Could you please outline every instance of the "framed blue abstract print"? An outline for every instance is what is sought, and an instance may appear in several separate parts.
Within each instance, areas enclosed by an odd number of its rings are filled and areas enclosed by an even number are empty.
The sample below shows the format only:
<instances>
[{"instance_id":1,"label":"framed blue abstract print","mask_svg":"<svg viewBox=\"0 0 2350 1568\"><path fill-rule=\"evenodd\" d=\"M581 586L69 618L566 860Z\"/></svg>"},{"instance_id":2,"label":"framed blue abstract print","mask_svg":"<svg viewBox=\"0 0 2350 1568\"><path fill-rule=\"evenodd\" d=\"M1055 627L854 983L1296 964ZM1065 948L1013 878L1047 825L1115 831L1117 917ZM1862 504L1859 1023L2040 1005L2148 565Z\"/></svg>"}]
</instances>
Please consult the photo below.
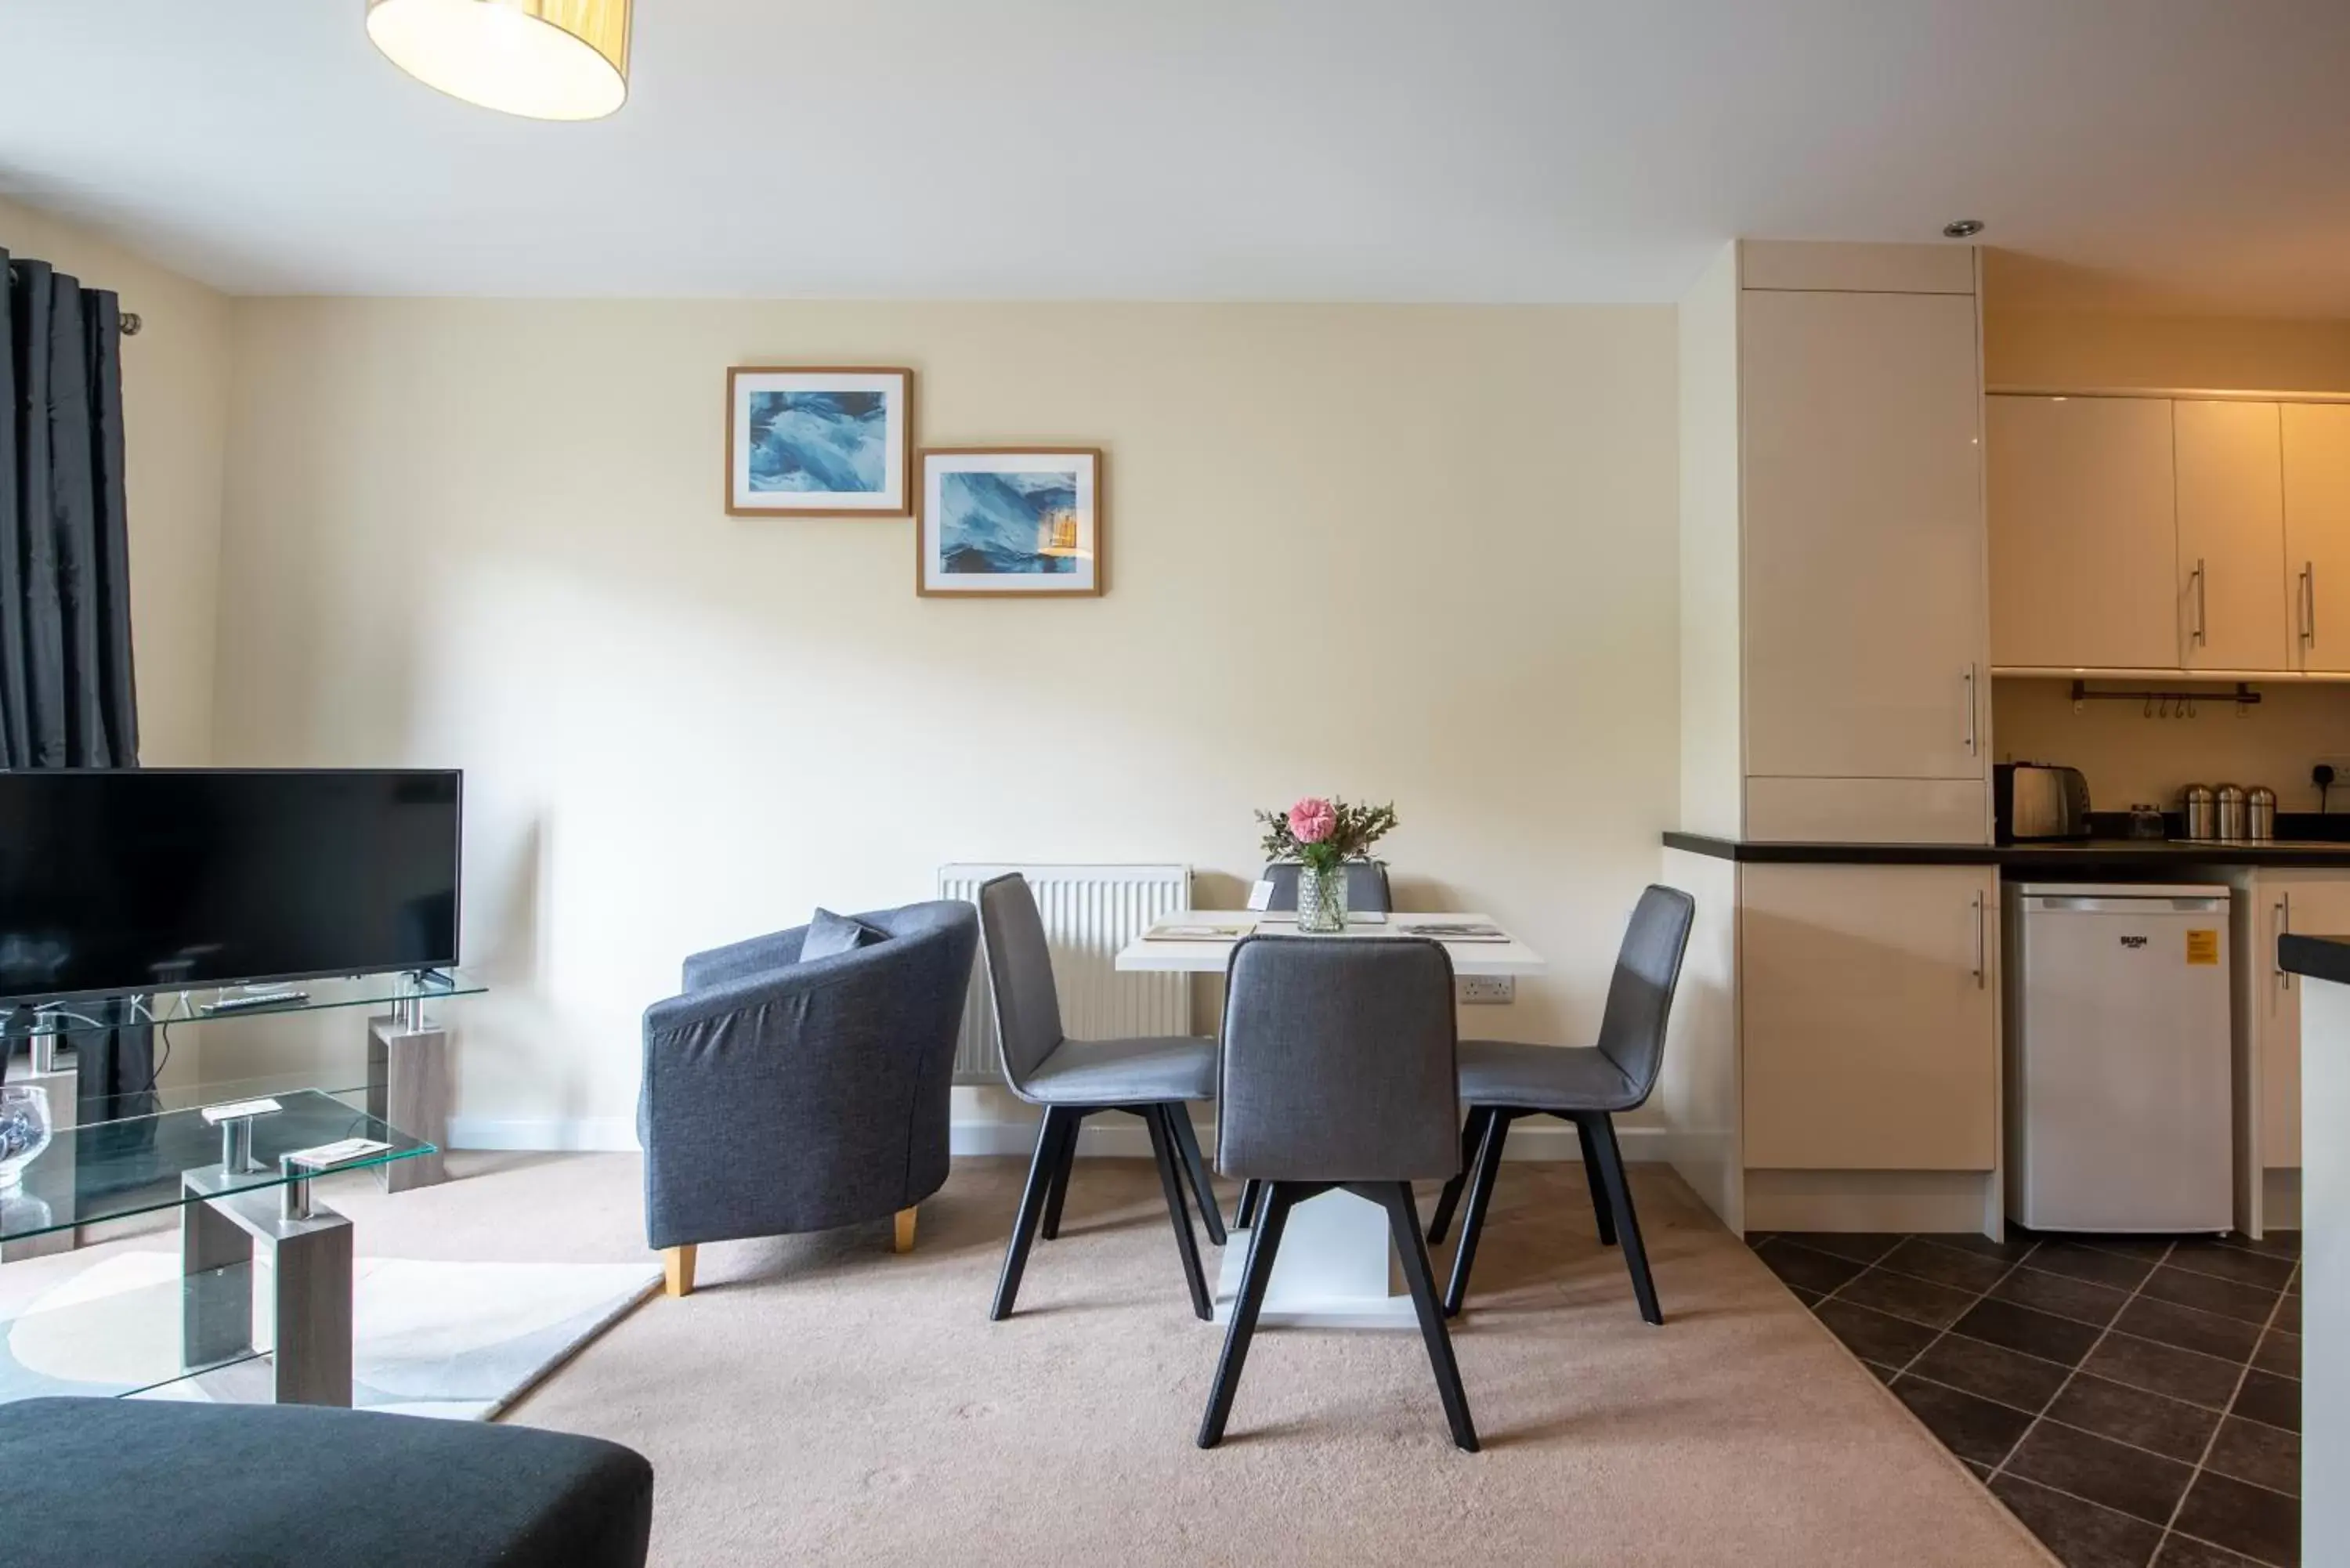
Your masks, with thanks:
<instances>
[{"instance_id":1,"label":"framed blue abstract print","mask_svg":"<svg viewBox=\"0 0 2350 1568\"><path fill-rule=\"evenodd\" d=\"M733 515L781 514L899 517L910 515L913 413L913 371L898 368L795 368L734 367L728 373L727 511Z\"/></svg>"},{"instance_id":2,"label":"framed blue abstract print","mask_svg":"<svg viewBox=\"0 0 2350 1568\"><path fill-rule=\"evenodd\" d=\"M926 596L951 595L1012 597L1100 594L1103 590L1102 453L1098 449L987 448L922 451L917 573L918 592Z\"/></svg>"}]
</instances>

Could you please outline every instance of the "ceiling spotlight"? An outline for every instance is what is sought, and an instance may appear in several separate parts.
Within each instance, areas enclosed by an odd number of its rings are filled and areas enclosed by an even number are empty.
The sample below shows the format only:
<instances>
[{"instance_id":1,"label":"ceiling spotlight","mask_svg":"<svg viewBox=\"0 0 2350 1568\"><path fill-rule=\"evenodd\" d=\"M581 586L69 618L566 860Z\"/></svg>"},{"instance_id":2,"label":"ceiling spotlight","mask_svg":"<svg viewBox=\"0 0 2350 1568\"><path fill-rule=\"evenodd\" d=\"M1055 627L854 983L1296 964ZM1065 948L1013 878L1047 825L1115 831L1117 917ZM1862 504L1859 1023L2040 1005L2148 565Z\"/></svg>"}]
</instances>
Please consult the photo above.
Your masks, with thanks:
<instances>
[{"instance_id":1,"label":"ceiling spotlight","mask_svg":"<svg viewBox=\"0 0 2350 1568\"><path fill-rule=\"evenodd\" d=\"M1970 218L1953 221L1943 226L1942 233L1947 238L1957 239L1970 238L1983 232L1986 225L1981 220Z\"/></svg>"}]
</instances>

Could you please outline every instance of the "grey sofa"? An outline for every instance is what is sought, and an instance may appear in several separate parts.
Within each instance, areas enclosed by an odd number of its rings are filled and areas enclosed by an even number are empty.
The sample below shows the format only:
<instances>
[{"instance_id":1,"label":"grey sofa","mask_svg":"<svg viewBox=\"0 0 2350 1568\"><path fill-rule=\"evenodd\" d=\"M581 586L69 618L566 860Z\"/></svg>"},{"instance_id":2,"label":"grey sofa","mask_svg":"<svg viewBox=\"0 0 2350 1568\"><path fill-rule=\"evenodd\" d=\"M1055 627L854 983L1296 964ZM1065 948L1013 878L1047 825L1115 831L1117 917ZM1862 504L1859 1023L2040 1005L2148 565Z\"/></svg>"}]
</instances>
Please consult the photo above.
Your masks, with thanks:
<instances>
[{"instance_id":1,"label":"grey sofa","mask_svg":"<svg viewBox=\"0 0 2350 1568\"><path fill-rule=\"evenodd\" d=\"M897 1215L897 1249L911 1247L915 1206L943 1184L949 1165L949 1110L953 1056L977 941L977 917L971 904L944 900L855 916L887 939L806 963L798 962L806 926L697 954L684 961L682 994L653 1004L645 1013L639 1130L644 1147L648 1241L665 1253L671 1294L690 1293L697 1243L827 1229Z\"/></svg>"}]
</instances>

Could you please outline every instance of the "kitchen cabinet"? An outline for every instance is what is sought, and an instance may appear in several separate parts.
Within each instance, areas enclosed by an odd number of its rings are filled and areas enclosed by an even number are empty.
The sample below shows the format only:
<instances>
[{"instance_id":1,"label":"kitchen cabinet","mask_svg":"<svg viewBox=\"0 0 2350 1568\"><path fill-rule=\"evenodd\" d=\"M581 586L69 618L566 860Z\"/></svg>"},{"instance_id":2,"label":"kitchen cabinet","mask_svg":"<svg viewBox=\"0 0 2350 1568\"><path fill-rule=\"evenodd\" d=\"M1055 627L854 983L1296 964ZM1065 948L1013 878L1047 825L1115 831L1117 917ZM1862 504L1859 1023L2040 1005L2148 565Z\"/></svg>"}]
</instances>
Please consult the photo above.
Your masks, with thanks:
<instances>
[{"instance_id":1,"label":"kitchen cabinet","mask_svg":"<svg viewBox=\"0 0 2350 1568\"><path fill-rule=\"evenodd\" d=\"M2169 669L2180 663L2176 570L2178 558L2171 405L2167 399L1997 395L1985 400L1991 586L1991 659L1993 665L2044 668ZM2341 639L2342 656L2350 659L2350 624ZM2350 618L2350 592L2345 592L2342 612Z\"/></svg>"},{"instance_id":2,"label":"kitchen cabinet","mask_svg":"<svg viewBox=\"0 0 2350 1568\"><path fill-rule=\"evenodd\" d=\"M2350 405L2287 403L2281 410L2285 563L2291 601L2293 668L2309 672L2350 672Z\"/></svg>"},{"instance_id":3,"label":"kitchen cabinet","mask_svg":"<svg viewBox=\"0 0 2350 1568\"><path fill-rule=\"evenodd\" d=\"M2178 400L2173 403L2178 522L2177 556L2184 669L2278 672L2289 669L2280 410L2274 402Z\"/></svg>"},{"instance_id":4,"label":"kitchen cabinet","mask_svg":"<svg viewBox=\"0 0 2350 1568\"><path fill-rule=\"evenodd\" d=\"M2276 938L2289 932L2335 934L2350 932L2350 875L2309 871L2263 872L2253 878L2252 897L2258 944L2250 971L2258 986L2259 997L2251 1011L2250 1131L2262 1166L2268 1168L2297 1168L2301 1163L2300 1075L2300 981L2276 963Z\"/></svg>"},{"instance_id":5,"label":"kitchen cabinet","mask_svg":"<svg viewBox=\"0 0 2350 1568\"><path fill-rule=\"evenodd\" d=\"M1753 865L1739 868L1738 974L1744 1162L1749 1170L1857 1171L1991 1171L1996 1164L1999 1084L1998 898L1995 870L1988 867Z\"/></svg>"},{"instance_id":6,"label":"kitchen cabinet","mask_svg":"<svg viewBox=\"0 0 2350 1568\"><path fill-rule=\"evenodd\" d=\"M1976 303L1970 295L1748 289L1741 301L1746 770L1751 778L1981 780L1985 606Z\"/></svg>"}]
</instances>

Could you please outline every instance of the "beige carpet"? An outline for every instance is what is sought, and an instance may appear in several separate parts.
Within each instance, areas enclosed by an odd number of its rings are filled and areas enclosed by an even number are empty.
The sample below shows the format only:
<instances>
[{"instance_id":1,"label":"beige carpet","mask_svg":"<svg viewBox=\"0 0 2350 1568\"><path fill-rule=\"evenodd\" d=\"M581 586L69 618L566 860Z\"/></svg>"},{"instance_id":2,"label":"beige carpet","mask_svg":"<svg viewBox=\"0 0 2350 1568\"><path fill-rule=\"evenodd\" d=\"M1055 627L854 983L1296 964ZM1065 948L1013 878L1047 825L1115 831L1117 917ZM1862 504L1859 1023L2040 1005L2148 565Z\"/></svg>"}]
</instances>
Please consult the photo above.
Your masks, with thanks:
<instances>
[{"instance_id":1,"label":"beige carpet","mask_svg":"<svg viewBox=\"0 0 2350 1568\"><path fill-rule=\"evenodd\" d=\"M703 1248L696 1296L650 1302L543 1384L508 1419L608 1436L644 1451L657 1466L656 1563L1379 1564L2045 1564L2042 1551L1665 1170L1635 1173L1669 1325L1639 1323L1617 1255L1597 1247L1574 1164L1510 1166L1456 1345L1486 1452L1453 1451L1416 1334L1266 1332L1256 1341L1225 1447L1204 1454L1192 1445L1222 1332L1191 1318L1153 1174L1143 1161L1081 1164L1062 1240L1037 1247L1016 1317L993 1325L984 1316L1020 1178L1016 1161L970 1160L924 1210L917 1252L892 1256L886 1228ZM361 1244L413 1256L619 1259L641 1249L636 1160L622 1157L472 1157L470 1179L389 1199L363 1191L336 1198L361 1226Z\"/></svg>"},{"instance_id":2,"label":"beige carpet","mask_svg":"<svg viewBox=\"0 0 2350 1568\"><path fill-rule=\"evenodd\" d=\"M658 1473L653 1561L663 1568L750 1564L1609 1564L2000 1568L2053 1561L1666 1169L1634 1168L1668 1325L1640 1323L1617 1254L1596 1244L1577 1164L1508 1166L1455 1344L1485 1452L1453 1450L1416 1334L1264 1331L1254 1345L1225 1446L1209 1454L1192 1446L1222 1333L1191 1317L1155 1175L1146 1161L1081 1163L1060 1241L1037 1245L1014 1319L991 1325L985 1315L1019 1186L1020 1161L965 1160L922 1214L917 1251L892 1256L887 1228L704 1247L697 1294L643 1305L523 1398L506 1420L608 1436L646 1453ZM460 1181L389 1198L359 1173L326 1179L326 1198L354 1219L361 1255L555 1262L642 1259L639 1167L634 1156L453 1156ZM108 1228L122 1245L152 1247L166 1214ZM12 1286L89 1259L12 1264Z\"/></svg>"}]
</instances>

